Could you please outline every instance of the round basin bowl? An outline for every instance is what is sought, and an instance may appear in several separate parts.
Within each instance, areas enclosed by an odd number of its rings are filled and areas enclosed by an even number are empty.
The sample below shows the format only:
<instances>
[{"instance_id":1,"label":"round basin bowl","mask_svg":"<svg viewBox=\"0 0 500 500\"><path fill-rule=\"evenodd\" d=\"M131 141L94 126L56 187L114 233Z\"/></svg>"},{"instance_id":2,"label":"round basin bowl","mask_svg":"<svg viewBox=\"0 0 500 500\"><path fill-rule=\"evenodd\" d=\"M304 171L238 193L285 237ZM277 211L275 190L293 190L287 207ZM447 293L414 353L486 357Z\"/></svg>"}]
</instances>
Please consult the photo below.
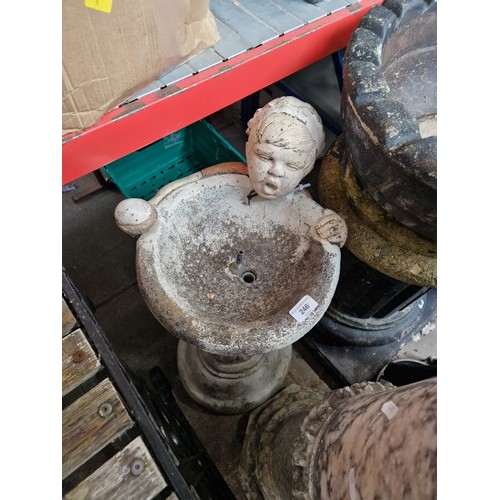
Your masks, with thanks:
<instances>
[{"instance_id":1,"label":"round basin bowl","mask_svg":"<svg viewBox=\"0 0 500 500\"><path fill-rule=\"evenodd\" d=\"M437 2L430 0L387 0L380 6L376 6L365 15L351 37L344 63L344 85L341 103L345 140L349 156L362 188L394 219L428 241L436 241L437 209Z\"/></svg>"},{"instance_id":2,"label":"round basin bowl","mask_svg":"<svg viewBox=\"0 0 500 500\"><path fill-rule=\"evenodd\" d=\"M247 175L236 173L204 174L195 180L172 191L157 204L157 220L137 241L137 271L139 287L148 306L157 319L170 333L210 353L233 356L247 356L285 347L302 337L321 319L331 301L338 281L340 262L340 251L338 247L318 238L311 229L323 213L323 208L303 192L297 192L276 200L265 200L259 197L247 198L252 189ZM307 295L318 305L306 299L305 319L300 322L289 313ZM238 269L235 263L239 252L243 252L243 261Z\"/></svg>"}]
</instances>

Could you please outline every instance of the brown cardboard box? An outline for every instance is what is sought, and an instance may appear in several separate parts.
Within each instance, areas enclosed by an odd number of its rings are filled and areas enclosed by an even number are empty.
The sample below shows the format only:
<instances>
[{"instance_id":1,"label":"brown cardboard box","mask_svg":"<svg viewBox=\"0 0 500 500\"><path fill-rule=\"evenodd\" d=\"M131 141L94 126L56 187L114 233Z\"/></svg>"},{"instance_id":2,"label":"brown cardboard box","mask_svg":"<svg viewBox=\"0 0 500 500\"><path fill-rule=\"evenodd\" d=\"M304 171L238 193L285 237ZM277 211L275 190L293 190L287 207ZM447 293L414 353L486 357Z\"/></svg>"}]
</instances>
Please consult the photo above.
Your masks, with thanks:
<instances>
[{"instance_id":1,"label":"brown cardboard box","mask_svg":"<svg viewBox=\"0 0 500 500\"><path fill-rule=\"evenodd\" d=\"M105 112L113 108L158 78L162 73L183 63L217 42L219 37L214 17L209 9L209 0L113 0L63 0L62 5L62 53L63 71L62 94L62 124L63 134L90 126L97 122ZM85 5L102 6L112 6L109 13Z\"/></svg>"}]
</instances>

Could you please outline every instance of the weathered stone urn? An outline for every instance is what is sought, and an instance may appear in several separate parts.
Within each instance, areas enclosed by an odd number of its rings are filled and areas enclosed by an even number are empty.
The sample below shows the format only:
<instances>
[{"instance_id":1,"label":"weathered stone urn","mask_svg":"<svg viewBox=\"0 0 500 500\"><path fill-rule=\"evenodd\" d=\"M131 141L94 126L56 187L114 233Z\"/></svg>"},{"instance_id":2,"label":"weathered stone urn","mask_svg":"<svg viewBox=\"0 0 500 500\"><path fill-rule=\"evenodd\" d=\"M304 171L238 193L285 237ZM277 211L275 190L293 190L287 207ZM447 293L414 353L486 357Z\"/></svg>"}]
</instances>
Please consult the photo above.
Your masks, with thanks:
<instances>
[{"instance_id":1,"label":"weathered stone urn","mask_svg":"<svg viewBox=\"0 0 500 500\"><path fill-rule=\"evenodd\" d=\"M242 482L249 499L279 500L284 499L310 500L323 499L431 499L436 498L437 488L437 380L433 378L398 388L373 382L366 382L335 390L329 394L294 385L288 387L268 402L251 413L240 463Z\"/></svg>"},{"instance_id":2,"label":"weathered stone urn","mask_svg":"<svg viewBox=\"0 0 500 500\"><path fill-rule=\"evenodd\" d=\"M387 0L364 15L350 39L344 60L341 105L343 133L331 147L322 163L318 181L319 202L335 211L345 220L349 230L337 293L321 324L322 338L342 345L371 346L387 345L409 338L435 318L437 278L437 198L437 2L433 0Z\"/></svg>"}]
</instances>

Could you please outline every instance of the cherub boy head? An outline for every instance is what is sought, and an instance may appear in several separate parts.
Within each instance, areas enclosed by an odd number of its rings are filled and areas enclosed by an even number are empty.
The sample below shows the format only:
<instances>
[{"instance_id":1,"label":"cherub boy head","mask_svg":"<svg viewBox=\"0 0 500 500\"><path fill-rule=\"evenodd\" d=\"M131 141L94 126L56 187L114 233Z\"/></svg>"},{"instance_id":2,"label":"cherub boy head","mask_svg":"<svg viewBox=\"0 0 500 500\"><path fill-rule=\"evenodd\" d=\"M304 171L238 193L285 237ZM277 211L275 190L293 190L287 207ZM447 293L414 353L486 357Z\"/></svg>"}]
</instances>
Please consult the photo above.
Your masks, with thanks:
<instances>
[{"instance_id":1,"label":"cherub boy head","mask_svg":"<svg viewBox=\"0 0 500 500\"><path fill-rule=\"evenodd\" d=\"M246 146L246 156L250 181L256 193L264 198L273 199L281 197L291 192L313 168L316 160L320 155L324 147L325 135L320 117L311 105L291 96L286 96L275 99L256 111L253 118L249 120L247 129L248 139Z\"/></svg>"}]
</instances>

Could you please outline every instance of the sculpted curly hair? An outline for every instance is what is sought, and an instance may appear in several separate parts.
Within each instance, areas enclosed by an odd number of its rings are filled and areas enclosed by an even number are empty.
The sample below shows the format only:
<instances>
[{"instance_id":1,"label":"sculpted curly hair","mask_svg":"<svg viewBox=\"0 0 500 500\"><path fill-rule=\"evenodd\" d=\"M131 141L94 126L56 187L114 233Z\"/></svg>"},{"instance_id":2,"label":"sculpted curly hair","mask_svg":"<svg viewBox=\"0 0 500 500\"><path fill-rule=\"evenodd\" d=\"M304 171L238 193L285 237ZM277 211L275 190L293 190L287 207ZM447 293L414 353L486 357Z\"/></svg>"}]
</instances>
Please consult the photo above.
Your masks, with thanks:
<instances>
[{"instance_id":1,"label":"sculpted curly hair","mask_svg":"<svg viewBox=\"0 0 500 500\"><path fill-rule=\"evenodd\" d=\"M314 146L316 159L321 155L325 144L325 136L323 127L320 117L311 105L291 96L286 96L273 100L263 107L258 109L252 118L248 121L246 133L254 136L257 142L272 144L278 147L300 151L308 151ZM279 114L281 119L276 119Z\"/></svg>"}]
</instances>

